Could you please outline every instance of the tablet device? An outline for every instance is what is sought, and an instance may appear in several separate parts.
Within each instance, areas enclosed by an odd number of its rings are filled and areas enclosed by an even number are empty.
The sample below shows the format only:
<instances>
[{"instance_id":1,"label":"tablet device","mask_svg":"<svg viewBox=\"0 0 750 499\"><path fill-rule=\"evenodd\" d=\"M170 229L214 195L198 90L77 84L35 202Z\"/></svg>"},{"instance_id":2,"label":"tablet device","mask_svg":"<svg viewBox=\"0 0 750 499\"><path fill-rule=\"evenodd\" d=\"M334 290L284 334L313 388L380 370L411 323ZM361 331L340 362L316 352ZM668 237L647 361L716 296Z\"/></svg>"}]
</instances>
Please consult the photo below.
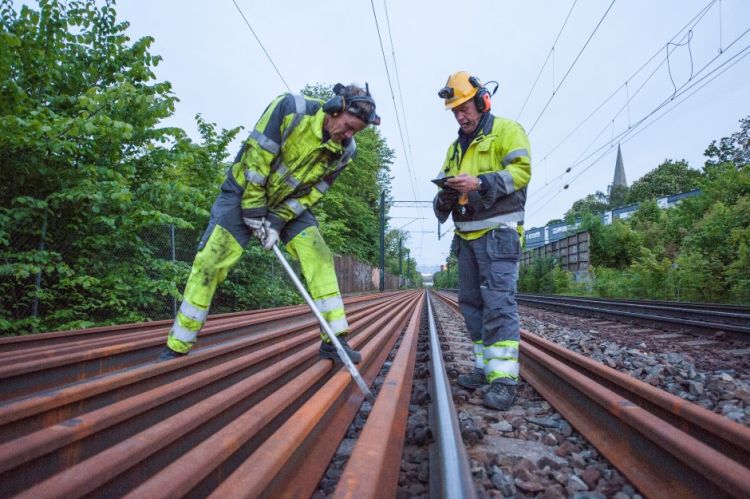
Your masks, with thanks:
<instances>
[{"instance_id":1,"label":"tablet device","mask_svg":"<svg viewBox=\"0 0 750 499\"><path fill-rule=\"evenodd\" d=\"M454 176L446 176L440 178L432 179L431 181L439 187L444 188L446 181L450 179L454 178Z\"/></svg>"}]
</instances>

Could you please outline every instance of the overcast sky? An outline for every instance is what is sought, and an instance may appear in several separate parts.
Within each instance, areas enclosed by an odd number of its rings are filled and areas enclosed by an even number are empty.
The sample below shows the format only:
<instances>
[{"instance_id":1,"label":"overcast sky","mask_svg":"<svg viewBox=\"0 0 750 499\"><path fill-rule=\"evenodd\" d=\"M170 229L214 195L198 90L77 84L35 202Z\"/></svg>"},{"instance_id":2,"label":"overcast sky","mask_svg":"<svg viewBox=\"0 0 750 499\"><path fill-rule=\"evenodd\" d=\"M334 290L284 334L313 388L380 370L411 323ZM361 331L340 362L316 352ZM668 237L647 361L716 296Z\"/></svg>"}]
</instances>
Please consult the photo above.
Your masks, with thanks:
<instances>
[{"instance_id":1,"label":"overcast sky","mask_svg":"<svg viewBox=\"0 0 750 499\"><path fill-rule=\"evenodd\" d=\"M694 169L702 166L704 149L711 141L738 131L738 120L750 114L750 56L750 3L745 0L616 0L540 1L451 2L439 1L374 1L394 93L389 85L370 1L276 1L236 0L290 88L297 93L306 83L369 82L383 121L380 130L397 156L392 170L394 200L431 200L436 190L428 180L438 173L447 148L456 136L458 126L437 95L450 73L465 69L483 81L498 80L500 89L493 99L493 113L517 120L529 131L532 150L532 177L526 209L526 228L537 227L562 216L576 200L598 190L605 192L613 177L617 142L621 142L628 183L632 183L667 158L686 159ZM180 101L169 124L179 126L198 139L193 117L197 113L225 128L244 125L243 138L272 99L287 89L231 1L162 0L158 1L121 1L117 8L121 19L129 20L131 39L150 34L156 39L151 51L165 58L156 70L158 79L170 81ZM408 245L421 266L443 264L449 250L450 236L437 239L437 223L430 208L392 208L390 226L411 230ZM570 17L522 113L518 116L569 12ZM683 28L709 4L689 36ZM604 19L568 74L568 70L604 15ZM612 98L576 130L579 124L612 94ZM665 101L667 105L637 126L638 122ZM649 127L650 123L695 91L692 95ZM393 65L394 52L399 78ZM635 74L653 56L651 63Z\"/></svg>"}]
</instances>

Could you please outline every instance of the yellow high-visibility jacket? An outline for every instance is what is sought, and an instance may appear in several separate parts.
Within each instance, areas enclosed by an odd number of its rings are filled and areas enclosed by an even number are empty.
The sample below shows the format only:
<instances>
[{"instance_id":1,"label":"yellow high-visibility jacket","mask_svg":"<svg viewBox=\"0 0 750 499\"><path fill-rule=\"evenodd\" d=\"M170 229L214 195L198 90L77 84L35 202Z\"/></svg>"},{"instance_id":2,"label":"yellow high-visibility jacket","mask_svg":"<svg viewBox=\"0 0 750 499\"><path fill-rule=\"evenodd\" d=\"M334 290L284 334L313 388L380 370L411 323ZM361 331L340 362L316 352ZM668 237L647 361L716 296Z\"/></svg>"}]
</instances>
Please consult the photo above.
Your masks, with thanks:
<instances>
[{"instance_id":1,"label":"yellow high-visibility jacket","mask_svg":"<svg viewBox=\"0 0 750 499\"><path fill-rule=\"evenodd\" d=\"M243 218L256 218L265 217L277 231L320 200L336 178L355 154L356 148L354 138L341 145L331 140L324 141L323 125L326 114L322 110L322 101L291 94L283 94L275 99L265 111L235 159L234 165L226 172L243 190L241 209Z\"/></svg>"},{"instance_id":2,"label":"yellow high-visibility jacket","mask_svg":"<svg viewBox=\"0 0 750 499\"><path fill-rule=\"evenodd\" d=\"M475 239L493 228L504 226L516 227L523 224L527 189L531 176L530 146L528 138L522 127L516 122L487 113L479 123L480 128L464 153L458 139L449 147L444 164L438 177L458 175L464 173L479 177L482 182L480 190L469 193L466 208L461 210L457 204L452 211L442 211L438 209L437 196L433 205L435 213L442 224L452 212L453 219L458 235L466 239Z\"/></svg>"}]
</instances>

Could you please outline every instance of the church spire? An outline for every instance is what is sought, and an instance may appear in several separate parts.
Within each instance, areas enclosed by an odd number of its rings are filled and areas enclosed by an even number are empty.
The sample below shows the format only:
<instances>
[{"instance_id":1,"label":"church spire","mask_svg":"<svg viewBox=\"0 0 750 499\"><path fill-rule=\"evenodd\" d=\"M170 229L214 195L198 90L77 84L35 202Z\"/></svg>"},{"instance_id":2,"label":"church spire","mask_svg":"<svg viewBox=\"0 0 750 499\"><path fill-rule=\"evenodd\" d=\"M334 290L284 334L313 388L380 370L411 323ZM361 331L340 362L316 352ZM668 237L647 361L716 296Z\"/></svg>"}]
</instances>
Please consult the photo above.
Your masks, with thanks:
<instances>
[{"instance_id":1,"label":"church spire","mask_svg":"<svg viewBox=\"0 0 750 499\"><path fill-rule=\"evenodd\" d=\"M627 187L627 183L620 145L618 144L617 158L612 186L613 189L617 187Z\"/></svg>"}]
</instances>

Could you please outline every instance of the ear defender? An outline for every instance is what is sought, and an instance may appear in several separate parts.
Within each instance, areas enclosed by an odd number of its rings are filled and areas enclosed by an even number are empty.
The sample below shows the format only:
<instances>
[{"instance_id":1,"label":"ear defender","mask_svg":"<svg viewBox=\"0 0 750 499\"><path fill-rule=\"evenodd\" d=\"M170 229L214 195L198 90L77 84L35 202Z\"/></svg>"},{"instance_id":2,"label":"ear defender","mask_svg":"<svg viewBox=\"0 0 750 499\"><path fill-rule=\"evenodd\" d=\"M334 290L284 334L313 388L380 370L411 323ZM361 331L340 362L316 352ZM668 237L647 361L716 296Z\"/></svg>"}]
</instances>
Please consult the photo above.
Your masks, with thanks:
<instances>
[{"instance_id":1,"label":"ear defender","mask_svg":"<svg viewBox=\"0 0 750 499\"><path fill-rule=\"evenodd\" d=\"M468 78L470 83L474 88L477 88L477 92L474 97L475 106L480 113L486 112L491 109L491 95L487 88L481 84L477 77L472 76Z\"/></svg>"},{"instance_id":2,"label":"ear defender","mask_svg":"<svg viewBox=\"0 0 750 499\"><path fill-rule=\"evenodd\" d=\"M343 84L337 83L333 88L334 96L323 104L322 109L325 113L335 117L344 111L348 111L356 116L369 125L380 125L380 118L375 112L375 103L369 91L369 85L365 83L366 95L362 96L356 96L344 97L343 93L346 88ZM364 114L361 110L356 107L349 107L355 102L365 102L373 105L373 110L368 114Z\"/></svg>"},{"instance_id":3,"label":"ear defender","mask_svg":"<svg viewBox=\"0 0 750 499\"><path fill-rule=\"evenodd\" d=\"M338 115L346 109L346 100L342 94L346 87L342 83L337 83L333 88L334 96L324 103L322 108L325 113L334 116Z\"/></svg>"}]
</instances>

